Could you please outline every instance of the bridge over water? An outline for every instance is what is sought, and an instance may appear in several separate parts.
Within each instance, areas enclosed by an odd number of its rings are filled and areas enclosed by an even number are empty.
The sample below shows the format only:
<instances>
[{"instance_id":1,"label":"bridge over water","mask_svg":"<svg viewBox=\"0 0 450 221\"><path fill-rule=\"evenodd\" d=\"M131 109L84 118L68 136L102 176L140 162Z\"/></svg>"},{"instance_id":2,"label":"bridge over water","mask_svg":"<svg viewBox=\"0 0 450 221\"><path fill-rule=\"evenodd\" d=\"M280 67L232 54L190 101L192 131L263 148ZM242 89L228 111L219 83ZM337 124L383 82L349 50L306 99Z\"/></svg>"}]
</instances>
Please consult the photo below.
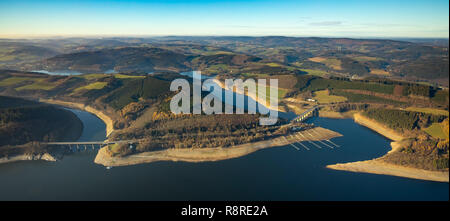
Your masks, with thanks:
<instances>
[{"instance_id":1,"label":"bridge over water","mask_svg":"<svg viewBox=\"0 0 450 221\"><path fill-rule=\"evenodd\" d=\"M315 106L305 111L299 115L299 116L292 120L292 122L302 122L312 116L314 116L315 113L317 113L319 106Z\"/></svg>"},{"instance_id":2,"label":"bridge over water","mask_svg":"<svg viewBox=\"0 0 450 221\"><path fill-rule=\"evenodd\" d=\"M125 143L131 145L132 145L138 142L137 140L120 140L118 141L95 141L77 142L79 141L73 142L50 142L44 143L42 144L50 145L66 147L73 151L78 150L98 149L104 146L112 144L121 144Z\"/></svg>"},{"instance_id":3,"label":"bridge over water","mask_svg":"<svg viewBox=\"0 0 450 221\"><path fill-rule=\"evenodd\" d=\"M103 141L90 141L60 142L48 142L43 144L49 145L53 145L67 147L72 151L79 150L98 149L104 146L112 144L121 144L126 143L130 145L130 146L139 142L138 140L128 140L110 141L107 140ZM302 122L317 113L319 106L315 106L305 111L298 116L294 119L293 118L292 122Z\"/></svg>"}]
</instances>

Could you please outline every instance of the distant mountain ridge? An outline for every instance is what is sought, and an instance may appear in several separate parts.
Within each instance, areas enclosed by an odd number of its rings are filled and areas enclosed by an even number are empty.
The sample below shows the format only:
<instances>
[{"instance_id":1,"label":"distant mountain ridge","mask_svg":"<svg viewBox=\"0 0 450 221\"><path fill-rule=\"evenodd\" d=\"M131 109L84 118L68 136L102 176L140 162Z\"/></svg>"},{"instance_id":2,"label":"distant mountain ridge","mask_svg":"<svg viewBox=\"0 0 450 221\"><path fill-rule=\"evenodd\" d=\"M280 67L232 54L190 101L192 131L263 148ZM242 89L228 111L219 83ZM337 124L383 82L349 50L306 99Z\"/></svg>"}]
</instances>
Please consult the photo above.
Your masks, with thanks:
<instances>
[{"instance_id":1,"label":"distant mountain ridge","mask_svg":"<svg viewBox=\"0 0 450 221\"><path fill-rule=\"evenodd\" d=\"M120 47L122 48L100 50L96 51L80 52L60 55L44 60L41 65L41 68L48 70L73 70L85 72L103 72L113 70L120 72L136 71L141 72L150 72L156 70L167 70L178 71L188 69L185 63L187 60L187 56L167 50L159 48L137 47Z\"/></svg>"},{"instance_id":2,"label":"distant mountain ridge","mask_svg":"<svg viewBox=\"0 0 450 221\"><path fill-rule=\"evenodd\" d=\"M168 36L164 37L134 38L74 38L27 40L10 40L0 39L0 68L29 71L34 70L69 70L86 73L111 71L124 72L139 72L201 70L206 73L221 74L239 73L262 74L288 74L309 73L335 75L349 77L377 76L416 81L426 81L448 86L448 45L445 47L445 39L401 39L397 40L303 37L265 36L261 37L241 36ZM29 48L30 44L39 48ZM263 67L266 63L271 67ZM23 58L18 60L14 57Z\"/></svg>"}]
</instances>

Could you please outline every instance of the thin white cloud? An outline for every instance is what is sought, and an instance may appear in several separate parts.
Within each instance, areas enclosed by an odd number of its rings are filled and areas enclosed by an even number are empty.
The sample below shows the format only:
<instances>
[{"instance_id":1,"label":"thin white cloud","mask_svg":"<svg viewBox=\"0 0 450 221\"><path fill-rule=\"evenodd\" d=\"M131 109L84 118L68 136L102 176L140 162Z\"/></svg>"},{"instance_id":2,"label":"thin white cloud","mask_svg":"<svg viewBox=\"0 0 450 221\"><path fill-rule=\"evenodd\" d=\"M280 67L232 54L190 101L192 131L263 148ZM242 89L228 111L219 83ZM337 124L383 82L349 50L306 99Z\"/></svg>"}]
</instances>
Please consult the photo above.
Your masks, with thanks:
<instances>
[{"instance_id":1,"label":"thin white cloud","mask_svg":"<svg viewBox=\"0 0 450 221\"><path fill-rule=\"evenodd\" d=\"M322 22L317 22L309 23L309 25L314 26L329 26L340 25L343 23L340 21L324 21Z\"/></svg>"}]
</instances>

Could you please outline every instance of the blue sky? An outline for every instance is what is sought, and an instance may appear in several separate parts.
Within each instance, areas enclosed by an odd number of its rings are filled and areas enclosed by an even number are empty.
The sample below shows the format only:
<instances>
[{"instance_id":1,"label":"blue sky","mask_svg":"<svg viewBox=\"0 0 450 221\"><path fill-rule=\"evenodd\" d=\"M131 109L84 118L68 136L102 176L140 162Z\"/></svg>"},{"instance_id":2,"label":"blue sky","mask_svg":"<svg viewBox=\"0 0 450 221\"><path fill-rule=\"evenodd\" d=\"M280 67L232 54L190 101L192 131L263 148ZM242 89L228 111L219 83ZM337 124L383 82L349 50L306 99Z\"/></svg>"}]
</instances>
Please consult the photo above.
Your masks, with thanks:
<instances>
[{"instance_id":1,"label":"blue sky","mask_svg":"<svg viewBox=\"0 0 450 221\"><path fill-rule=\"evenodd\" d=\"M162 35L245 35L254 36L275 35L298 36L347 37L440 37L449 38L449 0L435 0L429 1L421 0L391 0L365 1L343 0L339 1L323 0L269 1L265 0L229 1L218 0L214 1L199 0L183 1L171 0L141 1L43 1L0 0L0 37L83 36L139 36Z\"/></svg>"}]
</instances>

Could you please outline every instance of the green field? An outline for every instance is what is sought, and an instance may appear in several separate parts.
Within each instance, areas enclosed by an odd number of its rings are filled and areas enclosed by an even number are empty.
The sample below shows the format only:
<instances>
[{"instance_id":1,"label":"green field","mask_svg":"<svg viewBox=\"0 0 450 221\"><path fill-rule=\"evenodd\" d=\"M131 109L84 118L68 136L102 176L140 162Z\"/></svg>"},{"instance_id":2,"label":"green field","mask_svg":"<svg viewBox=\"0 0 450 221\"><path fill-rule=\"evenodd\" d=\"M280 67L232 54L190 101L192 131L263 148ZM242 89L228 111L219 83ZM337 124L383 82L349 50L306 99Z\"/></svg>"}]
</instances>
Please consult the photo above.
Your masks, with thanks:
<instances>
[{"instance_id":1,"label":"green field","mask_svg":"<svg viewBox=\"0 0 450 221\"><path fill-rule=\"evenodd\" d=\"M48 82L43 81L43 78L42 80L36 81L34 83L27 85L16 88L14 89L18 91L25 90L50 90L57 86L56 85Z\"/></svg>"},{"instance_id":2,"label":"green field","mask_svg":"<svg viewBox=\"0 0 450 221\"><path fill-rule=\"evenodd\" d=\"M52 83L46 82L44 78L37 78L17 77L11 77L0 81L0 86L10 86L26 81L30 82L32 84L30 84L15 88L15 90L19 91L22 90L49 90L53 89L56 85Z\"/></svg>"},{"instance_id":3,"label":"green field","mask_svg":"<svg viewBox=\"0 0 450 221\"><path fill-rule=\"evenodd\" d=\"M6 55L4 56L0 56L0 61L11 61L16 59L17 57L13 55Z\"/></svg>"},{"instance_id":4,"label":"green field","mask_svg":"<svg viewBox=\"0 0 450 221\"><path fill-rule=\"evenodd\" d=\"M0 86L8 86L12 85L17 84L24 81L32 81L36 79L24 77L11 77L6 79L5 79L1 81L0 82Z\"/></svg>"},{"instance_id":5,"label":"green field","mask_svg":"<svg viewBox=\"0 0 450 221\"><path fill-rule=\"evenodd\" d=\"M109 83L105 82L95 82L93 83L92 83L82 87L80 87L74 90L76 92L82 90L98 90L103 88Z\"/></svg>"},{"instance_id":6,"label":"green field","mask_svg":"<svg viewBox=\"0 0 450 221\"><path fill-rule=\"evenodd\" d=\"M322 91L318 91L314 92L314 98L320 103L334 103L347 101L347 98L342 96L330 95L328 90L320 90Z\"/></svg>"},{"instance_id":7,"label":"green field","mask_svg":"<svg viewBox=\"0 0 450 221\"><path fill-rule=\"evenodd\" d=\"M358 56L356 57L352 57L352 59L360 62L371 61L375 61L382 60L381 58L366 56Z\"/></svg>"},{"instance_id":8,"label":"green field","mask_svg":"<svg viewBox=\"0 0 450 221\"><path fill-rule=\"evenodd\" d=\"M272 67L281 67L281 65L277 63L272 62L270 63L266 63L265 65Z\"/></svg>"},{"instance_id":9,"label":"green field","mask_svg":"<svg viewBox=\"0 0 450 221\"><path fill-rule=\"evenodd\" d=\"M242 76L246 78L264 78L269 76L268 74L264 74L248 73L241 73L241 77Z\"/></svg>"},{"instance_id":10,"label":"green field","mask_svg":"<svg viewBox=\"0 0 450 221\"><path fill-rule=\"evenodd\" d=\"M426 133L435 138L446 139L450 138L449 137L449 135L444 132L442 127L441 124L442 123L433 123L430 127L423 129Z\"/></svg>"},{"instance_id":11,"label":"green field","mask_svg":"<svg viewBox=\"0 0 450 221\"><path fill-rule=\"evenodd\" d=\"M308 75L323 76L327 74L327 72L325 71L320 70L308 69L300 69L303 71L308 73Z\"/></svg>"},{"instance_id":12,"label":"green field","mask_svg":"<svg viewBox=\"0 0 450 221\"><path fill-rule=\"evenodd\" d=\"M78 75L75 77L79 77L90 80L91 79L96 79L108 76L108 74L98 73L94 73L96 74L88 74Z\"/></svg>"},{"instance_id":13,"label":"green field","mask_svg":"<svg viewBox=\"0 0 450 221\"><path fill-rule=\"evenodd\" d=\"M278 89L278 103L283 99L288 91L287 89L279 88ZM266 87L266 102L270 102L270 87ZM256 84L256 92L258 92L258 84Z\"/></svg>"},{"instance_id":14,"label":"green field","mask_svg":"<svg viewBox=\"0 0 450 221\"><path fill-rule=\"evenodd\" d=\"M80 77L88 80L97 79L109 76L113 76L118 79L136 78L145 78L145 76L126 75L124 74L109 74L99 73L95 73L93 74L87 74L79 75L76 77Z\"/></svg>"},{"instance_id":15,"label":"green field","mask_svg":"<svg viewBox=\"0 0 450 221\"><path fill-rule=\"evenodd\" d=\"M233 54L233 52L225 51L206 51L208 52L204 52L200 54L206 55L210 55L225 54Z\"/></svg>"},{"instance_id":16,"label":"green field","mask_svg":"<svg viewBox=\"0 0 450 221\"><path fill-rule=\"evenodd\" d=\"M140 78L145 78L145 76L138 76L132 75L118 74L114 74L114 77L118 79L122 79L135 78L139 79Z\"/></svg>"}]
</instances>

